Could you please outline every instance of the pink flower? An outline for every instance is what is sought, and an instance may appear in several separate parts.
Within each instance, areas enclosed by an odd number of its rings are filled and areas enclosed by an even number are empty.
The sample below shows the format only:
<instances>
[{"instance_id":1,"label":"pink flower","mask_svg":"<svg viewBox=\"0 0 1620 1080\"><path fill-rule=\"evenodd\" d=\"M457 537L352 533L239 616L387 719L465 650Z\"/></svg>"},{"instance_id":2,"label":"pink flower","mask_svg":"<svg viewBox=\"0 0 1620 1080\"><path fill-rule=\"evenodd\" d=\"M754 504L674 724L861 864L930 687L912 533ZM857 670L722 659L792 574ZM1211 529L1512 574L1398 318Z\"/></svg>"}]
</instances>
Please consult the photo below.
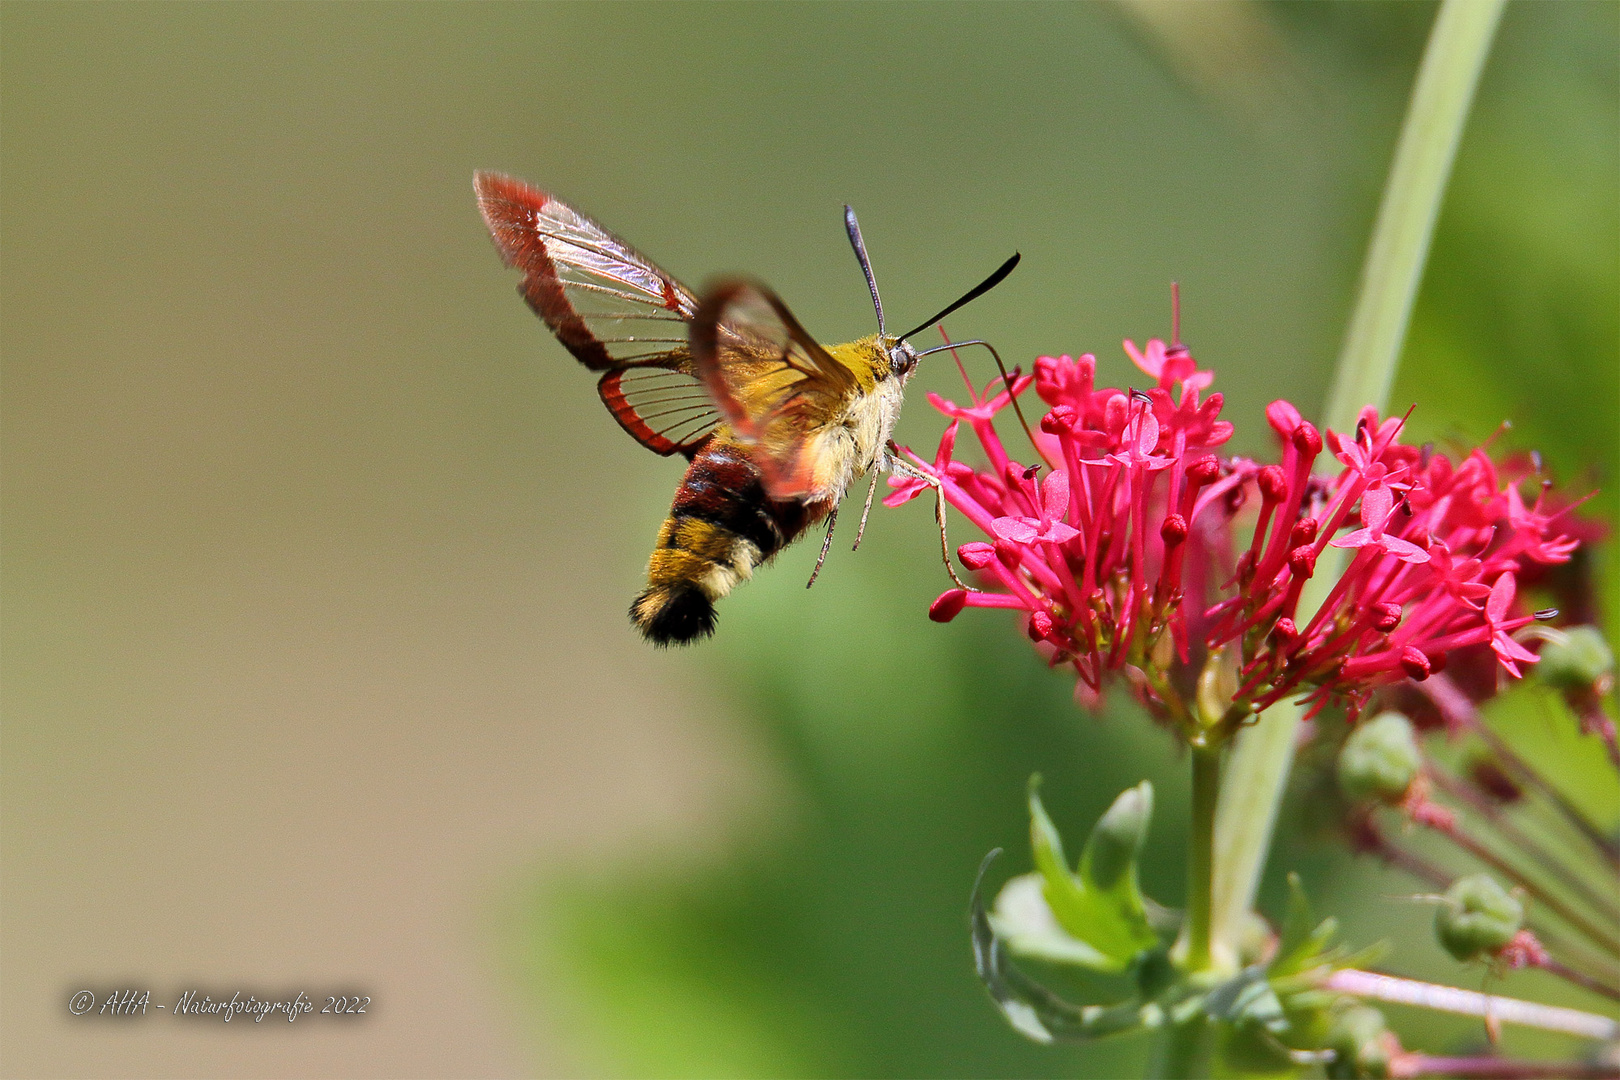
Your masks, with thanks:
<instances>
[{"instance_id":1,"label":"pink flower","mask_svg":"<svg viewBox=\"0 0 1620 1080\"><path fill-rule=\"evenodd\" d=\"M965 408L932 394L929 400L951 420L931 463L903 450L910 464L937 482L946 500L986 536L958 548L958 557L989 591L951 589L934 602L930 617L947 622L969 607L1023 611L1027 630L1055 666L1072 666L1092 701L1110 673L1119 673L1157 715L1189 722L1188 691L1207 662L1236 664L1235 713L1258 710L1285 696L1304 693L1316 708L1335 698L1356 711L1378 686L1439 672L1451 650L1488 646L1503 669L1515 677L1537 657L1511 635L1536 617L1517 611L1517 581L1527 571L1568 560L1579 541L1564 509L1528 506L1482 450L1460 461L1398 442L1405 419L1364 411L1351 434L1318 431L1287 401L1272 402L1265 416L1281 442L1281 462L1269 465L1216 452L1233 435L1216 393L1201 401L1214 376L1199 370L1187 348L1153 339L1142 350L1126 341L1127 354L1157 385L1144 392L1095 387L1095 357L1040 357L1013 394L1033 386L1049 408L1034 434L1033 465L1015 461L996 430L996 416L1014 397L998 379ZM1354 553L1318 611L1299 610L1301 593L1329 545ZM980 470L955 459L958 424L966 420L988 465ZM930 484L911 478L894 480L887 506L909 501ZM1314 471L1323 448L1342 466L1334 476Z\"/></svg>"}]
</instances>

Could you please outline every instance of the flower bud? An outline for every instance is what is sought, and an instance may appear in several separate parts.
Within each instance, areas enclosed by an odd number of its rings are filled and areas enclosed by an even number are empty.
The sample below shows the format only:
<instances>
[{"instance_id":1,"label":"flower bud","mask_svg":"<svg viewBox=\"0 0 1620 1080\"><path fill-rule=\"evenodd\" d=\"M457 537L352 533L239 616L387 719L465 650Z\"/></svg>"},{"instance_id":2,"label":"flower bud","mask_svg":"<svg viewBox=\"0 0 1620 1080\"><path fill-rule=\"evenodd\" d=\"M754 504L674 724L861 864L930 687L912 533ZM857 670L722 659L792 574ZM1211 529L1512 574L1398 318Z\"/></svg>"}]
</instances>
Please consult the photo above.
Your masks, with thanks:
<instances>
[{"instance_id":1,"label":"flower bud","mask_svg":"<svg viewBox=\"0 0 1620 1080\"><path fill-rule=\"evenodd\" d=\"M1289 438L1302 421L1301 414L1290 402L1280 399L1269 404L1266 408L1265 413L1268 421L1279 436L1285 439Z\"/></svg>"},{"instance_id":2,"label":"flower bud","mask_svg":"<svg viewBox=\"0 0 1620 1080\"><path fill-rule=\"evenodd\" d=\"M1352 731L1340 753L1337 767L1339 784L1346 796L1355 801L1374 800L1390 804L1398 803L1407 793L1421 766L1421 756L1410 721L1401 713L1388 711L1362 724Z\"/></svg>"},{"instance_id":3,"label":"flower bud","mask_svg":"<svg viewBox=\"0 0 1620 1080\"><path fill-rule=\"evenodd\" d=\"M1050 614L1044 611L1036 611L1030 617L1027 630L1028 635L1032 641L1039 642L1047 639L1053 630L1054 623Z\"/></svg>"},{"instance_id":4,"label":"flower bud","mask_svg":"<svg viewBox=\"0 0 1620 1080\"><path fill-rule=\"evenodd\" d=\"M1294 431L1292 437L1292 443L1299 452L1309 458L1314 458L1322 449L1323 441L1318 429L1308 421L1302 421Z\"/></svg>"},{"instance_id":5,"label":"flower bud","mask_svg":"<svg viewBox=\"0 0 1620 1080\"><path fill-rule=\"evenodd\" d=\"M1273 640L1280 644L1284 644L1293 640L1299 635L1298 627L1294 619L1286 616L1278 618L1273 626L1271 633Z\"/></svg>"},{"instance_id":6,"label":"flower bud","mask_svg":"<svg viewBox=\"0 0 1620 1080\"><path fill-rule=\"evenodd\" d=\"M1040 427L1043 432L1053 435L1065 434L1071 430L1075 422L1076 412L1072 406L1060 404L1053 407L1040 421Z\"/></svg>"},{"instance_id":7,"label":"flower bud","mask_svg":"<svg viewBox=\"0 0 1620 1080\"><path fill-rule=\"evenodd\" d=\"M1168 514L1161 526L1160 531L1161 538L1167 548L1171 548L1183 542L1188 534L1188 524L1181 514Z\"/></svg>"},{"instance_id":8,"label":"flower bud","mask_svg":"<svg viewBox=\"0 0 1620 1080\"><path fill-rule=\"evenodd\" d=\"M1336 1080L1359 1080L1363 1078L1383 1078L1388 1076L1389 1052L1386 1021L1379 1009L1357 1003L1336 1014L1326 1039L1326 1045L1336 1052L1335 1060L1327 1065L1327 1076Z\"/></svg>"},{"instance_id":9,"label":"flower bud","mask_svg":"<svg viewBox=\"0 0 1620 1080\"><path fill-rule=\"evenodd\" d=\"M959 614L965 605L967 594L963 589L951 589L942 594L929 606L929 618L933 621L941 623L949 622Z\"/></svg>"},{"instance_id":10,"label":"flower bud","mask_svg":"<svg viewBox=\"0 0 1620 1080\"><path fill-rule=\"evenodd\" d=\"M1440 944L1458 961L1468 961L1482 954L1494 954L1509 944L1523 925L1523 905L1498 884L1490 875L1481 873L1458 879L1446 892L1436 915L1435 928Z\"/></svg>"},{"instance_id":11,"label":"flower bud","mask_svg":"<svg viewBox=\"0 0 1620 1080\"><path fill-rule=\"evenodd\" d=\"M1550 636L1540 650L1540 661L1537 671L1547 684L1564 693L1590 692L1603 677L1614 671L1614 656L1599 630L1595 626L1583 625L1565 629L1559 637Z\"/></svg>"},{"instance_id":12,"label":"flower bud","mask_svg":"<svg viewBox=\"0 0 1620 1080\"><path fill-rule=\"evenodd\" d=\"M1382 633L1389 633L1398 627L1403 616L1402 606L1394 603L1381 602L1373 605L1372 625L1374 629Z\"/></svg>"},{"instance_id":13,"label":"flower bud","mask_svg":"<svg viewBox=\"0 0 1620 1080\"><path fill-rule=\"evenodd\" d=\"M1310 578L1313 574L1317 560L1317 556L1314 548L1308 545L1302 545L1292 549L1288 555L1288 564L1292 572L1297 576L1303 578Z\"/></svg>"},{"instance_id":14,"label":"flower bud","mask_svg":"<svg viewBox=\"0 0 1620 1080\"><path fill-rule=\"evenodd\" d=\"M996 558L995 548L991 544L983 542L970 542L960 546L957 553L960 560L965 566L972 570L981 570Z\"/></svg>"},{"instance_id":15,"label":"flower bud","mask_svg":"<svg viewBox=\"0 0 1620 1080\"><path fill-rule=\"evenodd\" d=\"M1205 455L1188 467L1187 475L1190 480L1199 484L1204 484L1214 481L1220 474L1220 467L1219 460L1213 455Z\"/></svg>"},{"instance_id":16,"label":"flower bud","mask_svg":"<svg viewBox=\"0 0 1620 1080\"><path fill-rule=\"evenodd\" d=\"M1402 648L1399 661L1400 665L1407 675L1415 681L1422 681L1428 678L1433 671L1433 667L1429 657L1420 650L1412 646L1407 646Z\"/></svg>"},{"instance_id":17,"label":"flower bud","mask_svg":"<svg viewBox=\"0 0 1620 1080\"><path fill-rule=\"evenodd\" d=\"M1287 478L1283 469L1276 465L1268 465L1260 469L1256 477L1256 483L1264 499L1268 502L1281 502L1287 493Z\"/></svg>"},{"instance_id":18,"label":"flower bud","mask_svg":"<svg viewBox=\"0 0 1620 1080\"><path fill-rule=\"evenodd\" d=\"M1290 534L1290 548L1313 544L1317 537L1319 526L1317 521L1313 518L1306 518L1297 522L1292 526Z\"/></svg>"}]
</instances>

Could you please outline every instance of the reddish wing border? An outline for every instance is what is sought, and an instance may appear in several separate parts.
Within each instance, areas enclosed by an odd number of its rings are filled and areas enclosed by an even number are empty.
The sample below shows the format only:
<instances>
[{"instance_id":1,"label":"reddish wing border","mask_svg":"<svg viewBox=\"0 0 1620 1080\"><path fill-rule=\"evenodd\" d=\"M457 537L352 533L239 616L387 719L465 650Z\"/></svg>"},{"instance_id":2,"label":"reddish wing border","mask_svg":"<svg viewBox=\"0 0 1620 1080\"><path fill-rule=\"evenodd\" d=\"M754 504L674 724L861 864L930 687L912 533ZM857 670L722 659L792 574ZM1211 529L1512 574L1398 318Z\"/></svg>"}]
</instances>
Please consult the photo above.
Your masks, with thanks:
<instances>
[{"instance_id":1,"label":"reddish wing border","mask_svg":"<svg viewBox=\"0 0 1620 1080\"><path fill-rule=\"evenodd\" d=\"M714 403L691 400L675 405L667 400L670 390L703 392L688 342L687 327L699 306L690 291L633 248L572 206L516 179L494 172L475 173L474 184L483 218L505 263L524 272L520 293L561 342L588 369L606 372L598 384L598 394L619 424L641 444L661 455L694 453L709 436L721 413ZM648 368L670 373L661 395L638 395L633 372Z\"/></svg>"}]
</instances>

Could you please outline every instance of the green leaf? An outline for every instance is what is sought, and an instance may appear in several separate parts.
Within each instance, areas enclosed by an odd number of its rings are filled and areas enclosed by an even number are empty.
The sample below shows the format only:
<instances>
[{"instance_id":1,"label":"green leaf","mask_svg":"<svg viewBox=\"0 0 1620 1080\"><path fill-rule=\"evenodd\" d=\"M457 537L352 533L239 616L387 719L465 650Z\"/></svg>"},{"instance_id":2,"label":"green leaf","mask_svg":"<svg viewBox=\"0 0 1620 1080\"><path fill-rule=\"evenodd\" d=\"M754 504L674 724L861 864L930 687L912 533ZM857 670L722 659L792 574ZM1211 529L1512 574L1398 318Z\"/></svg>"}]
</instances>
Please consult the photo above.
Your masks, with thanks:
<instances>
[{"instance_id":1,"label":"green leaf","mask_svg":"<svg viewBox=\"0 0 1620 1080\"><path fill-rule=\"evenodd\" d=\"M1108 965L1098 970L1122 971L1137 953L1158 944L1139 885L1137 864L1152 812L1152 785L1145 781L1121 794L1094 827L1080 859L1078 875L1069 872L1060 837L1039 800L1039 775L1030 780L1029 797L1032 851L1050 913L1061 929L1107 958Z\"/></svg>"},{"instance_id":2,"label":"green leaf","mask_svg":"<svg viewBox=\"0 0 1620 1080\"><path fill-rule=\"evenodd\" d=\"M1276 958L1269 969L1271 978L1282 978L1331 960L1328 950L1338 931L1338 920L1331 915L1312 927L1314 916L1297 874L1289 874L1290 893L1289 906Z\"/></svg>"},{"instance_id":3,"label":"green leaf","mask_svg":"<svg viewBox=\"0 0 1620 1080\"><path fill-rule=\"evenodd\" d=\"M1054 916L1045 895L1045 878L1038 872L1013 877L1002 887L989 917L992 927L1011 953L1022 958L1078 966L1101 972L1119 971L1119 962L1063 929Z\"/></svg>"},{"instance_id":4,"label":"green leaf","mask_svg":"<svg viewBox=\"0 0 1620 1080\"><path fill-rule=\"evenodd\" d=\"M1280 1000L1268 980L1266 970L1258 966L1248 968L1211 990L1204 1000L1204 1009L1211 1018L1221 1023L1237 1026L1251 1025L1260 1027L1274 1034L1286 1031L1289 1025Z\"/></svg>"},{"instance_id":5,"label":"green leaf","mask_svg":"<svg viewBox=\"0 0 1620 1080\"><path fill-rule=\"evenodd\" d=\"M1291 958L1313 928L1313 912L1299 875L1291 870L1287 877L1289 897L1277 951L1277 964L1284 964Z\"/></svg>"},{"instance_id":6,"label":"green leaf","mask_svg":"<svg viewBox=\"0 0 1620 1080\"><path fill-rule=\"evenodd\" d=\"M1063 999L1012 965L1005 945L996 934L982 899L982 882L991 862L1001 853L998 848L985 857L978 872L970 903L972 939L976 971L998 1008L1017 1031L1036 1042L1082 1041L1142 1028L1156 1028L1164 1022L1164 1011L1156 1004L1131 1001L1108 1006L1073 1004Z\"/></svg>"},{"instance_id":7,"label":"green leaf","mask_svg":"<svg viewBox=\"0 0 1620 1080\"><path fill-rule=\"evenodd\" d=\"M1069 872L1060 834L1046 813L1039 797L1040 774L1033 774L1028 784L1028 799L1031 822L1031 844L1034 866L1045 882L1045 898L1058 923L1073 936L1084 940L1088 910L1077 879Z\"/></svg>"}]
</instances>

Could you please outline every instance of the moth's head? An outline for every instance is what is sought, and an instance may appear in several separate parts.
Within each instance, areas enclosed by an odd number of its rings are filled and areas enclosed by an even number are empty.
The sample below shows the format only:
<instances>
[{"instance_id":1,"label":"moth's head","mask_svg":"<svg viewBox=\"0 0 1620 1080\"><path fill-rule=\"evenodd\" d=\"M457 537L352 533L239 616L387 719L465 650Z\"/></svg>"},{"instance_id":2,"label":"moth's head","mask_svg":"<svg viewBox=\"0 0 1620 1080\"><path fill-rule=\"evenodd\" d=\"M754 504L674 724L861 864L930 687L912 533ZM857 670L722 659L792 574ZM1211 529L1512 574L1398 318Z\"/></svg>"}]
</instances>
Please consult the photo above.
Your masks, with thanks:
<instances>
[{"instance_id":1,"label":"moth's head","mask_svg":"<svg viewBox=\"0 0 1620 1080\"><path fill-rule=\"evenodd\" d=\"M884 338L889 363L890 374L904 383L914 371L919 361L919 353L909 342L903 339Z\"/></svg>"}]
</instances>

